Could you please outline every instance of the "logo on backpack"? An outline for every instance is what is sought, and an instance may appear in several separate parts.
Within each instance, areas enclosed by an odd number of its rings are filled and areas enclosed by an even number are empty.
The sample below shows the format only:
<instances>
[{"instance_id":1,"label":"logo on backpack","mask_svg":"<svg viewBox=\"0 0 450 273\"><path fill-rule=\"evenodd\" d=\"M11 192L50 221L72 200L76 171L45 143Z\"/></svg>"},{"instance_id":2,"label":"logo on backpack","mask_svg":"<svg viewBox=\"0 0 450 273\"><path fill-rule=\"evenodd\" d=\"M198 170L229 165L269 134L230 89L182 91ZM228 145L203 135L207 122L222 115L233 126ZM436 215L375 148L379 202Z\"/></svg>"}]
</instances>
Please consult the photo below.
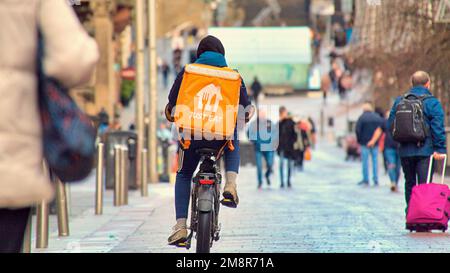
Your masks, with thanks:
<instances>
[{"instance_id":1,"label":"logo on backpack","mask_svg":"<svg viewBox=\"0 0 450 273\"><path fill-rule=\"evenodd\" d=\"M196 98L198 101L198 109L203 109L204 111L213 112L217 112L219 107L219 103L221 102L223 98L221 94L221 88L218 86L213 85L215 84L210 84L202 89L197 93ZM212 106L213 98L214 100L214 106ZM207 101L205 105L204 101Z\"/></svg>"},{"instance_id":2,"label":"logo on backpack","mask_svg":"<svg viewBox=\"0 0 450 273\"><path fill-rule=\"evenodd\" d=\"M429 134L429 129L425 120L424 107L424 101L429 98L433 97L430 95L419 96L409 93L404 96L396 107L394 121L392 127L392 135L394 140L401 143L423 143Z\"/></svg>"}]
</instances>

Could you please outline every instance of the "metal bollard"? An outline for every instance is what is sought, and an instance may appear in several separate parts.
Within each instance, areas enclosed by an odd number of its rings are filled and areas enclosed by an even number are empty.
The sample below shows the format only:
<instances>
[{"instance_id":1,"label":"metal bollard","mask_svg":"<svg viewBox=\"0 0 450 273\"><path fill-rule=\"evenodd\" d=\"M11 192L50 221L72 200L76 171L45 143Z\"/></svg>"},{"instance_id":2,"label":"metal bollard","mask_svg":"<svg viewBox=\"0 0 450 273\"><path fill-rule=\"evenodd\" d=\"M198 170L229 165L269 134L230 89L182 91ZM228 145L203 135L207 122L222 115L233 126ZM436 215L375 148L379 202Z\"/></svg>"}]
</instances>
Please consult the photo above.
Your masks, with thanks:
<instances>
[{"instance_id":1,"label":"metal bollard","mask_svg":"<svg viewBox=\"0 0 450 273\"><path fill-rule=\"evenodd\" d=\"M120 168L121 149L119 145L114 146L114 206L120 206L121 188L120 184L121 176Z\"/></svg>"},{"instance_id":2,"label":"metal bollard","mask_svg":"<svg viewBox=\"0 0 450 273\"><path fill-rule=\"evenodd\" d=\"M71 187L70 183L66 183L64 184L66 197L67 203L68 212L69 218L72 212L71 209L72 208L71 203Z\"/></svg>"},{"instance_id":3,"label":"metal bollard","mask_svg":"<svg viewBox=\"0 0 450 273\"><path fill-rule=\"evenodd\" d=\"M125 162L124 176L125 178L125 197L124 202L125 200L125 205L128 205L129 195L130 176L130 169L131 167L129 157L129 151L126 147L124 156L123 158Z\"/></svg>"},{"instance_id":4,"label":"metal bollard","mask_svg":"<svg viewBox=\"0 0 450 273\"><path fill-rule=\"evenodd\" d=\"M27 224L24 235L24 238L22 246L22 253L31 253L31 239L32 233L31 235L32 223L32 215L31 211L30 211Z\"/></svg>"},{"instance_id":5,"label":"metal bollard","mask_svg":"<svg viewBox=\"0 0 450 273\"><path fill-rule=\"evenodd\" d=\"M49 205L44 201L43 201L36 205L36 248L48 248L48 240L49 228L48 224L49 220ZM42 163L43 165L43 169L44 175L50 178L49 169L47 164L44 159Z\"/></svg>"},{"instance_id":6,"label":"metal bollard","mask_svg":"<svg viewBox=\"0 0 450 273\"><path fill-rule=\"evenodd\" d=\"M103 163L104 155L104 146L103 142L98 144L97 159L96 181L96 193L95 214L100 216L103 212L103 189L104 167Z\"/></svg>"},{"instance_id":7,"label":"metal bollard","mask_svg":"<svg viewBox=\"0 0 450 273\"><path fill-rule=\"evenodd\" d=\"M141 196L143 197L147 197L148 195L148 170L147 166L148 162L148 151L147 149L143 149L142 154L141 166L142 170L141 183Z\"/></svg>"},{"instance_id":8,"label":"metal bollard","mask_svg":"<svg viewBox=\"0 0 450 273\"><path fill-rule=\"evenodd\" d=\"M60 237L64 237L69 236L68 204L67 200L66 191L65 185L57 178L55 176L56 194L56 203L57 211L58 229L58 233Z\"/></svg>"},{"instance_id":9,"label":"metal bollard","mask_svg":"<svg viewBox=\"0 0 450 273\"><path fill-rule=\"evenodd\" d=\"M121 190L120 205L127 205L128 203L128 174L127 170L128 170L127 166L128 160L128 149L122 146L121 150L120 171L120 182Z\"/></svg>"},{"instance_id":10,"label":"metal bollard","mask_svg":"<svg viewBox=\"0 0 450 273\"><path fill-rule=\"evenodd\" d=\"M37 236L36 241L36 248L47 248L48 246L48 241L49 225L48 227L49 219L49 205L44 201L41 202L41 203L37 205L36 212L37 221L36 228L36 232Z\"/></svg>"}]
</instances>

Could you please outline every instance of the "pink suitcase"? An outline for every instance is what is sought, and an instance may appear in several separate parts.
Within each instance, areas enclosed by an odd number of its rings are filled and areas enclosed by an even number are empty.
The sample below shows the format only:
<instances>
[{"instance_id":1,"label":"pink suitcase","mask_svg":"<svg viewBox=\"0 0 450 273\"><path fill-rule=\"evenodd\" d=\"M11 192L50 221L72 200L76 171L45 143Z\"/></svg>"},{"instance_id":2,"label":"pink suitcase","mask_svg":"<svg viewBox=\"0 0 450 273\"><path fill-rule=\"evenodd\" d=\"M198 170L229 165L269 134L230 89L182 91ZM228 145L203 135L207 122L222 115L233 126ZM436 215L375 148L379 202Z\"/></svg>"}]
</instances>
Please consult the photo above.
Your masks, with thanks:
<instances>
[{"instance_id":1,"label":"pink suitcase","mask_svg":"<svg viewBox=\"0 0 450 273\"><path fill-rule=\"evenodd\" d=\"M433 230L440 230L444 232L447 231L450 213L450 189L444 182L446 162L447 162L447 156L444 160L444 168L443 168L441 184L431 183L431 173L433 158L431 156L428 174L427 183L425 184L416 185L412 190L406 222L406 228L412 232L414 231L419 232L427 232Z\"/></svg>"}]
</instances>

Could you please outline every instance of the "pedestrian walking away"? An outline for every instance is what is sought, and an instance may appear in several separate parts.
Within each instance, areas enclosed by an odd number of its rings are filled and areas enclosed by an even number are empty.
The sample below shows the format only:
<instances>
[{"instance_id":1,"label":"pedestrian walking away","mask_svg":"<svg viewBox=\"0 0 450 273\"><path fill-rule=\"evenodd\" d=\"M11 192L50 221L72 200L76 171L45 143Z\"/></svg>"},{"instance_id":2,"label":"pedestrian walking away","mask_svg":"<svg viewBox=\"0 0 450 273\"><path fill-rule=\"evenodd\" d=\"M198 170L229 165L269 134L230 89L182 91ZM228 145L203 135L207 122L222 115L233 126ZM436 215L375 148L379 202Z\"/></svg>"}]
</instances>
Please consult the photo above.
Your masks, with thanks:
<instances>
[{"instance_id":1,"label":"pedestrian walking away","mask_svg":"<svg viewBox=\"0 0 450 273\"><path fill-rule=\"evenodd\" d=\"M361 145L362 167L363 180L358 185L369 185L369 161L371 158L372 165L373 184L378 187L379 178L378 180L378 141L382 134L383 123L383 119L379 115L375 113L373 107L371 103L365 103L363 106L363 114L359 118L356 124L356 134L358 143Z\"/></svg>"},{"instance_id":2,"label":"pedestrian walking away","mask_svg":"<svg viewBox=\"0 0 450 273\"><path fill-rule=\"evenodd\" d=\"M2 197L0 201L4 205L0 210L0 252L20 252L30 208L41 201L51 201L54 194L49 179L44 173L42 165L43 152L41 120L38 110L38 99L37 84L38 78L36 66L39 31L44 38L44 49L43 64L46 76L55 79L68 89L85 84L89 81L99 56L96 43L83 29L72 8L64 1L15 0L15 1L0 1L0 96L3 102L1 108L0 123L2 127L0 131L0 148L3 152L0 162ZM14 188L5 189L6 185L14 185Z\"/></svg>"},{"instance_id":3,"label":"pedestrian walking away","mask_svg":"<svg viewBox=\"0 0 450 273\"><path fill-rule=\"evenodd\" d=\"M266 117L266 112L262 109L258 109L258 116L257 120L250 123L247 133L249 140L253 143L254 147L258 182L258 189L261 189L263 184L263 159L265 160L266 166L265 178L268 186L270 186L271 182L270 178L273 171L274 156L277 144L277 139L275 126L273 122Z\"/></svg>"},{"instance_id":4,"label":"pedestrian walking away","mask_svg":"<svg viewBox=\"0 0 450 273\"><path fill-rule=\"evenodd\" d=\"M383 127L384 135L384 143L382 151L385 157L386 163L387 172L390 179L391 185L391 191L395 193L398 189L398 184L400 177L401 166L401 162L400 158L399 151L400 144L393 139L392 134L388 129L387 131L388 125L388 119L386 119ZM386 115L388 118L389 112Z\"/></svg>"},{"instance_id":5,"label":"pedestrian walking away","mask_svg":"<svg viewBox=\"0 0 450 273\"><path fill-rule=\"evenodd\" d=\"M279 156L280 185L281 188L284 188L287 182L288 189L292 187L291 180L295 159L295 155L294 144L297 140L297 134L295 128L295 123L289 113L285 106L279 108L279 113L280 119L277 127L279 131L279 139L281 140L278 147L277 152Z\"/></svg>"},{"instance_id":6,"label":"pedestrian walking away","mask_svg":"<svg viewBox=\"0 0 450 273\"><path fill-rule=\"evenodd\" d=\"M383 133L379 141L379 151L382 155L383 161L383 165L385 172L385 174L388 174L388 167L385 150L385 144L386 132L386 128L383 128ZM380 107L375 107L375 113L377 113L383 120L387 120L387 119L389 115L389 111L386 116L386 114L384 110ZM386 125L386 124L387 123L383 124Z\"/></svg>"},{"instance_id":7,"label":"pedestrian walking away","mask_svg":"<svg viewBox=\"0 0 450 273\"><path fill-rule=\"evenodd\" d=\"M331 82L332 91L334 92L338 91L338 87L339 81L342 76L344 73L339 64L336 60L334 60L331 65L331 69L329 72L329 78Z\"/></svg>"},{"instance_id":8,"label":"pedestrian walking away","mask_svg":"<svg viewBox=\"0 0 450 273\"><path fill-rule=\"evenodd\" d=\"M312 117L308 117L307 121L308 121L311 126L310 135L311 145L313 149L315 148L317 141L317 128L315 123Z\"/></svg>"},{"instance_id":9,"label":"pedestrian walking away","mask_svg":"<svg viewBox=\"0 0 450 273\"><path fill-rule=\"evenodd\" d=\"M259 105L258 103L259 97L263 88L257 77L255 77L253 82L251 86L252 96L256 106L257 108Z\"/></svg>"},{"instance_id":10,"label":"pedestrian walking away","mask_svg":"<svg viewBox=\"0 0 450 273\"><path fill-rule=\"evenodd\" d=\"M164 88L167 88L168 84L168 79L170 71L170 68L167 62L165 61L164 60L161 66L161 74L162 72L163 82Z\"/></svg>"},{"instance_id":11,"label":"pedestrian walking away","mask_svg":"<svg viewBox=\"0 0 450 273\"><path fill-rule=\"evenodd\" d=\"M295 130L297 135L297 139L294 145L294 166L300 171L304 171L304 163L305 159L310 160L311 159L305 158L307 153L311 153L310 148L312 144L312 124L307 119L303 119L296 122Z\"/></svg>"},{"instance_id":12,"label":"pedestrian walking away","mask_svg":"<svg viewBox=\"0 0 450 273\"><path fill-rule=\"evenodd\" d=\"M429 74L423 71L417 71L412 75L411 80L412 88L404 95L397 98L390 112L388 125L393 135L393 139L400 142L399 154L401 158L401 163L405 178L405 192L406 210L407 212L412 189L415 185L426 183L427 179L427 172L430 161L430 156L437 160L444 160L447 151L443 108L439 100L433 96L430 90L431 82ZM410 111L412 107L415 111Z\"/></svg>"}]
</instances>

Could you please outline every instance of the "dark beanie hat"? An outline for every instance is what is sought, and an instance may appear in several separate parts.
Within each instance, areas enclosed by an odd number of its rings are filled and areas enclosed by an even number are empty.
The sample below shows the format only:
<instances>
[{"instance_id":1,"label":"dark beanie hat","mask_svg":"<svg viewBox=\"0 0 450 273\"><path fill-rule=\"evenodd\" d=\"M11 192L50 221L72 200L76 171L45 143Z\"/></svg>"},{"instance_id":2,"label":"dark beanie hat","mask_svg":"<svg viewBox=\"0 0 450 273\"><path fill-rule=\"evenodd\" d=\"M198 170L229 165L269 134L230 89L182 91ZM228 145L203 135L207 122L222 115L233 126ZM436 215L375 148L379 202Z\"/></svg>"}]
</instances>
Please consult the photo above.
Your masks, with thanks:
<instances>
[{"instance_id":1,"label":"dark beanie hat","mask_svg":"<svg viewBox=\"0 0 450 273\"><path fill-rule=\"evenodd\" d=\"M221 41L217 38L213 36L210 35L201 40L201 41L198 47L197 52L197 58L199 58L201 54L202 54L207 51L210 51L219 53L225 56L225 50L223 45Z\"/></svg>"}]
</instances>

